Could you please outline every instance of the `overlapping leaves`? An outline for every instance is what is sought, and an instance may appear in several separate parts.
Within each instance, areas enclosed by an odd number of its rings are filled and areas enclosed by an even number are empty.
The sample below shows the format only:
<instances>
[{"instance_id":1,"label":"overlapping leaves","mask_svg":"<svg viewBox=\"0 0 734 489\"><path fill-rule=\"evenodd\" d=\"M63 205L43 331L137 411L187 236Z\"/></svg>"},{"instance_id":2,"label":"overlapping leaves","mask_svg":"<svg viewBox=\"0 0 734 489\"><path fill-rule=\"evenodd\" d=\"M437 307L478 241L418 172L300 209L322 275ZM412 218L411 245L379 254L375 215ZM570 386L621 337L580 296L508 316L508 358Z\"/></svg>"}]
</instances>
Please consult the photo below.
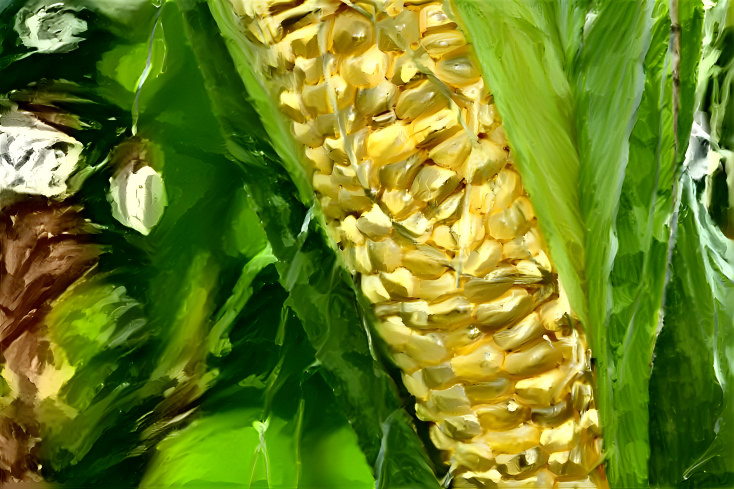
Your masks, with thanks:
<instances>
[{"instance_id":1,"label":"overlapping leaves","mask_svg":"<svg viewBox=\"0 0 734 489\"><path fill-rule=\"evenodd\" d=\"M95 166L78 195L105 251L97 268L58 299L46 320L58 369L58 392L50 391L36 413L43 441L39 453L43 476L61 487L132 487L141 482L158 487L187 485L214 486L230 481L254 486L372 487L375 483L352 430L341 410L298 320L284 303L289 296L279 284L268 239L244 189L244 175L236 163L224 158L225 146L195 58L184 33L185 23L176 4L153 5L145 1L128 2L83 2L99 16L94 34L87 33L79 52L4 58L11 66L3 71L3 90L20 89L35 79L65 78L58 90L71 86L99 102L67 108L84 122L101 120L85 138ZM112 218L105 194L114 163L102 161L114 143L130 136L132 119L137 119L137 136L154 142L164 159L159 162L171 200L159 225L146 237L130 232ZM18 50L11 25L3 44ZM208 473L198 464L207 456L217 461ZM259 458L247 459L261 444L260 434L267 446ZM260 158L253 144L245 153L254 161ZM233 437L239 441L234 451L226 442ZM242 101L242 89L230 93ZM199 443L202 432L211 444ZM226 472L235 465L240 471Z\"/></svg>"},{"instance_id":2,"label":"overlapping leaves","mask_svg":"<svg viewBox=\"0 0 734 489\"><path fill-rule=\"evenodd\" d=\"M732 390L734 355L730 346L734 340L734 249L727 216L731 208L731 183L727 189L726 176L731 174L733 140L731 100L734 76L734 57L731 52L732 20L732 3L722 1L705 13L703 46L695 99L697 131L691 137L683 172L680 177L681 202L675 244L672 250L669 281L665 294L665 314L663 327L656 345L650 393L650 438L651 446L650 479L653 484L664 487L731 487L734 482L734 394Z\"/></svg>"}]
</instances>

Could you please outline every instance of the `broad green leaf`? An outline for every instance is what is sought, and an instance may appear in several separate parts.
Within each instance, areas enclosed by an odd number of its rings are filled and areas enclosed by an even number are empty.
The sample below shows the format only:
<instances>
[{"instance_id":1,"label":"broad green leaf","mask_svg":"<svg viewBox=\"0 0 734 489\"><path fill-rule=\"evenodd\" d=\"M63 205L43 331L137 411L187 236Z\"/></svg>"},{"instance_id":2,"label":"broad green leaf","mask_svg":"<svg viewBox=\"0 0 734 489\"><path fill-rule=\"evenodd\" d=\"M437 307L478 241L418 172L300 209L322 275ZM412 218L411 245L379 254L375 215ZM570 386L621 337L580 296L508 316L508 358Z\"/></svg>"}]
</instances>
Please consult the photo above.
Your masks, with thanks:
<instances>
[{"instance_id":1,"label":"broad green leaf","mask_svg":"<svg viewBox=\"0 0 734 489\"><path fill-rule=\"evenodd\" d=\"M317 206L312 206L312 194L286 126L256 74L256 68L229 2L214 0L207 4L195 1L181 2L192 45L197 52L213 103L227 141L227 148L242 165L251 202L263 222L275 256L281 283L289 294L288 302L300 319L326 377L344 413L357 434L360 445L377 479L377 487L439 487L422 442L416 433L394 383L377 360L371 347L366 318L361 311L352 279L341 265L325 234L322 215ZM262 118L265 129L257 122Z\"/></svg>"},{"instance_id":2,"label":"broad green leaf","mask_svg":"<svg viewBox=\"0 0 734 489\"><path fill-rule=\"evenodd\" d=\"M217 373L198 410L198 419L191 425L171 435L156 447L153 459L141 484L142 488L206 487L317 488L369 488L374 486L374 480L353 431L342 414L331 389L324 381L322 368L314 358L315 352L306 339L301 324L288 308L283 306L288 294L277 283L278 277L273 267L268 267L250 280L251 294L246 307L240 309L230 328L220 334L226 338L229 348L210 358L210 367ZM266 255L258 255L244 268L249 268ZM226 303L219 315L232 311Z\"/></svg>"},{"instance_id":3,"label":"broad green leaf","mask_svg":"<svg viewBox=\"0 0 734 489\"><path fill-rule=\"evenodd\" d=\"M301 408L294 420L271 415L265 422L259 420L262 413L256 408L239 408L208 414L182 430L170 436L157 446L155 456L140 486L144 489L182 488L215 489L222 487L288 489L300 487L326 489L369 489L374 487L374 481L353 432L343 418L336 417L327 418L323 406L324 398L299 397L291 399L300 404ZM342 424L333 423L335 418Z\"/></svg>"},{"instance_id":4,"label":"broad green leaf","mask_svg":"<svg viewBox=\"0 0 734 489\"><path fill-rule=\"evenodd\" d=\"M203 489L223 487L242 487L265 488L270 487L265 482L267 471L265 456L262 451L260 436L253 423L257 422L257 409L246 410L242 409L211 416L198 420L191 425L160 443L156 448L157 454L140 485L141 489L152 488L190 488Z\"/></svg>"},{"instance_id":5,"label":"broad green leaf","mask_svg":"<svg viewBox=\"0 0 734 489\"><path fill-rule=\"evenodd\" d=\"M671 22L668 1L657 1L654 6L650 45L644 63L646 77L644 91L630 140L629 163L624 182L616 221L617 227L618 249L611 275L613 305L608 326L608 344L616 363L614 367L616 410L620 425L631 427L645 443L635 443L636 439L628 439L629 446L619 445L611 456L622 468L631 455L640 461L657 454L657 447L648 444L648 382L653 349L663 314L663 293L668 265L671 217L677 204L675 183L688 139L693 115L693 100L701 41L702 7L695 1L678 1L678 17L684 32L679 60L672 56L670 46ZM675 64L680 74L679 106L675 115L673 108L673 85L672 72ZM674 118L678 118L679 148L677 154ZM637 478L646 474L637 466Z\"/></svg>"},{"instance_id":6,"label":"broad green leaf","mask_svg":"<svg viewBox=\"0 0 734 489\"><path fill-rule=\"evenodd\" d=\"M695 99L698 130L692 135L684 173L680 176L681 204L669 280L665 294L665 313L663 327L656 345L650 392L650 422L651 444L650 481L655 487L731 487L734 482L734 392L732 388L734 356L731 346L734 336L734 245L722 232L728 230L725 214L730 202L723 175L730 172L733 126L727 123L733 112L728 100L731 95L734 63L730 45L733 28L732 3L723 0L705 13L703 47ZM717 183L724 185L723 200L714 199Z\"/></svg>"},{"instance_id":7,"label":"broad green leaf","mask_svg":"<svg viewBox=\"0 0 734 489\"><path fill-rule=\"evenodd\" d=\"M696 189L696 183L687 173L682 178L682 202L669 283L666 290L666 310L663 327L657 344L651 388L651 447L653 451L650 467L651 483L656 487L731 487L734 482L734 390L734 315L731 308L734 303L734 243L724 237L707 214Z\"/></svg>"}]
</instances>

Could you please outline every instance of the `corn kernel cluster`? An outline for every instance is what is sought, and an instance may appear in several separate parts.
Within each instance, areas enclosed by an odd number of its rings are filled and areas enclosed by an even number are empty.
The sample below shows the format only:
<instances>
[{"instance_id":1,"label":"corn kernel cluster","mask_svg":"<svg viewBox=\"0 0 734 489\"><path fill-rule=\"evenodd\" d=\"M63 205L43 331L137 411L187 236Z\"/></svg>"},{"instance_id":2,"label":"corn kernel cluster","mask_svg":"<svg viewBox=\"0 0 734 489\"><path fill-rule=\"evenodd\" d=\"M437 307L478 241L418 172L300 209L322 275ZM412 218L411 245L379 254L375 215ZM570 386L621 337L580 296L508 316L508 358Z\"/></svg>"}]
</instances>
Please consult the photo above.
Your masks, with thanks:
<instances>
[{"instance_id":1,"label":"corn kernel cluster","mask_svg":"<svg viewBox=\"0 0 734 489\"><path fill-rule=\"evenodd\" d=\"M304 161L334 238L379 318L377 329L403 373L404 385L415 398L418 418L429 423L432 441L443 453L454 478L453 487L604 487L600 461L601 440L585 340L573 321L506 140L501 121L466 39L440 2L421 0L232 0L245 34L259 54L263 79L282 112L291 120L293 137L303 146Z\"/></svg>"}]
</instances>

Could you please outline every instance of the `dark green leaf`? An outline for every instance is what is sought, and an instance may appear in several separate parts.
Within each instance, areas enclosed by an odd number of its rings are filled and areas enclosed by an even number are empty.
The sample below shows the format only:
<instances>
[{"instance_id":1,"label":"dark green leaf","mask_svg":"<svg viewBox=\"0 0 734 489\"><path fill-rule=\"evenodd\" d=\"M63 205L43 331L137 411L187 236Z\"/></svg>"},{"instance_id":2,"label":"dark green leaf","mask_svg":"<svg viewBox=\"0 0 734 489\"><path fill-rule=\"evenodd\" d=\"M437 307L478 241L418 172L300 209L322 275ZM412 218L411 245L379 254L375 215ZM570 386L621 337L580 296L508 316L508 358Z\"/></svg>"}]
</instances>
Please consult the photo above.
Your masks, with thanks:
<instances>
[{"instance_id":1,"label":"dark green leaf","mask_svg":"<svg viewBox=\"0 0 734 489\"><path fill-rule=\"evenodd\" d=\"M671 270L670 282L666 290L666 310L663 328L657 343L651 387L651 447L653 451L650 466L651 483L656 487L732 487L734 480L734 370L734 316L731 310L734 299L734 243L724 237L707 215L693 180L686 173L683 177L683 197Z\"/></svg>"},{"instance_id":2,"label":"dark green leaf","mask_svg":"<svg viewBox=\"0 0 734 489\"><path fill-rule=\"evenodd\" d=\"M716 203L717 177L731 173L731 153L732 143L726 121L733 113L727 101L731 95L734 60L730 40L733 33L731 2L722 1L705 13L703 47L695 102L697 123L702 125L693 137L687 154L685 171L681 177L682 199L668 285L665 292L665 311L663 327L656 345L650 392L650 481L655 487L731 487L734 483L734 401L731 345L734 340L734 244L723 234L729 230L725 215L731 189L723 189L723 207ZM698 53L700 42L684 36L690 30L682 16L681 52ZM681 75L681 106L685 99L693 100L694 76L687 80ZM691 124L692 114L681 113L680 124ZM679 126L679 140L688 137L685 126ZM700 23L700 14L694 21Z\"/></svg>"}]
</instances>

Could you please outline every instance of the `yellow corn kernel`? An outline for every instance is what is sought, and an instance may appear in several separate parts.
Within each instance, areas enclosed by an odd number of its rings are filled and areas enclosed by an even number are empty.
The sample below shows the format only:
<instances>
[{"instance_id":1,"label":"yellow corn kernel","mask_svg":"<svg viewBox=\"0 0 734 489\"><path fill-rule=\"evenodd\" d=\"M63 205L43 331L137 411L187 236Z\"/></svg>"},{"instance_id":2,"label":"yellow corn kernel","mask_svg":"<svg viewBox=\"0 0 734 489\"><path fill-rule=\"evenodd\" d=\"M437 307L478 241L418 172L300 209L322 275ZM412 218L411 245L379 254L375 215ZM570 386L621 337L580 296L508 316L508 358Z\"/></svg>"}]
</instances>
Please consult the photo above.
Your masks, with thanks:
<instances>
[{"instance_id":1,"label":"yellow corn kernel","mask_svg":"<svg viewBox=\"0 0 734 489\"><path fill-rule=\"evenodd\" d=\"M504 430L516 427L529 419L530 413L530 409L526 406L520 404L513 400L509 400L495 404L477 406L474 410L482 426L489 430Z\"/></svg>"},{"instance_id":2,"label":"yellow corn kernel","mask_svg":"<svg viewBox=\"0 0 734 489\"><path fill-rule=\"evenodd\" d=\"M491 342L486 342L478 345L473 345L469 351L465 353L460 353L451 360L451 366L456 375L466 380L473 381L481 381L491 379L503 372L503 363L505 359L504 352Z\"/></svg>"},{"instance_id":3,"label":"yellow corn kernel","mask_svg":"<svg viewBox=\"0 0 734 489\"><path fill-rule=\"evenodd\" d=\"M391 351L391 358L402 371L404 385L416 399L416 414L429 423L430 438L449 464L455 487L567 487L570 483L603 487L603 478L590 474L601 458L601 439L585 344L557 278L519 174L516 170L501 120L466 39L439 0L307 0L301 3L282 0L238 1L237 11L267 73L264 80L280 110L291 121L294 140L303 146L303 159L332 237L380 319L375 329Z\"/></svg>"}]
</instances>

